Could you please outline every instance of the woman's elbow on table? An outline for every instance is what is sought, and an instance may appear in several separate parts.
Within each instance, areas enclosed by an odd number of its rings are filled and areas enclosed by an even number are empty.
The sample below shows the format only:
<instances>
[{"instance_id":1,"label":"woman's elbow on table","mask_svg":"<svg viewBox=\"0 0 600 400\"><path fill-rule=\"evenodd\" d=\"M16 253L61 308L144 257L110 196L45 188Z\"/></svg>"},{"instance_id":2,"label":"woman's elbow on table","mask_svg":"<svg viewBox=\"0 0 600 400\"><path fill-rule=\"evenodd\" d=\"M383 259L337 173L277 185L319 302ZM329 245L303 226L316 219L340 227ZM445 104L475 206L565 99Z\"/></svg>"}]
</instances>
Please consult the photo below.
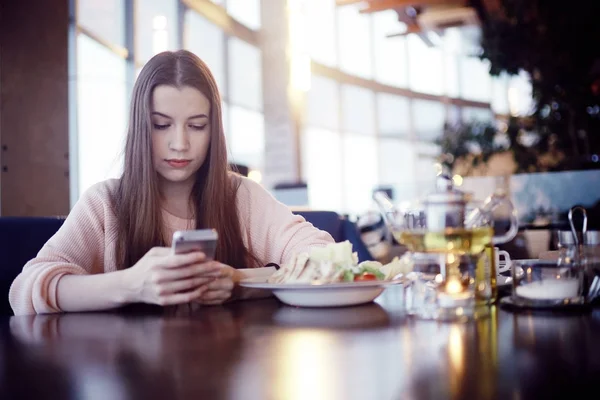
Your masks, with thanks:
<instances>
[{"instance_id":1,"label":"woman's elbow on table","mask_svg":"<svg viewBox=\"0 0 600 400\"><path fill-rule=\"evenodd\" d=\"M59 279L63 276L69 274L86 274L85 270L76 266L64 265L49 265L46 263L41 263L35 264L30 261L13 282L9 291L9 302L15 315L23 315L57 313L62 312L58 305L57 298L57 288Z\"/></svg>"}]
</instances>

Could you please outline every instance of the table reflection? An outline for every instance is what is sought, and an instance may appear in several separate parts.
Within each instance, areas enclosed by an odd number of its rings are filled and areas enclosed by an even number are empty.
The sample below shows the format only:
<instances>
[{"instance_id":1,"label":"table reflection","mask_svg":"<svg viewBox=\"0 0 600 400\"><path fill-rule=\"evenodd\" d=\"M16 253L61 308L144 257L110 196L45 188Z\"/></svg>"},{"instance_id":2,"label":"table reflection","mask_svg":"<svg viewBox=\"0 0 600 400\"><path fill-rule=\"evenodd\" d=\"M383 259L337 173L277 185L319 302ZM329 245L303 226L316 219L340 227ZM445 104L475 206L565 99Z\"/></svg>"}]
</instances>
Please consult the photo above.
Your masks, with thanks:
<instances>
[{"instance_id":1,"label":"table reflection","mask_svg":"<svg viewBox=\"0 0 600 400\"><path fill-rule=\"evenodd\" d=\"M303 330L285 335L278 336L275 343L276 364L275 387L276 398L287 398L291 400L310 399L325 399L342 398L339 388L336 384L344 380L337 365L337 348L339 344L331 333L325 331Z\"/></svg>"},{"instance_id":2,"label":"table reflection","mask_svg":"<svg viewBox=\"0 0 600 400\"><path fill-rule=\"evenodd\" d=\"M370 303L353 307L325 308L304 308L287 306L283 306L274 313L273 318L273 322L279 326L307 328L343 329L354 330L364 330L377 329L391 325L391 316L382 306L376 303Z\"/></svg>"},{"instance_id":3,"label":"table reflection","mask_svg":"<svg viewBox=\"0 0 600 400\"><path fill-rule=\"evenodd\" d=\"M61 397L92 398L99 393L110 399L138 397L147 399L180 397L209 398L355 399L372 398L521 398L550 396L561 391L576 394L595 386L600 365L599 348L600 314L567 316L555 315L511 314L491 307L490 317L467 323L448 323L407 318L401 309L397 292L385 293L377 302L357 307L318 309L288 307L273 299L236 303L221 307L179 307L158 312L67 314L12 317L7 325L9 338L0 342L5 363L10 366L0 378L0 386L17 394L20 382L37 382L25 391L31 399L56 393ZM577 387L568 386L576 380Z\"/></svg>"},{"instance_id":4,"label":"table reflection","mask_svg":"<svg viewBox=\"0 0 600 400\"><path fill-rule=\"evenodd\" d=\"M186 388L197 386L193 380L210 378L210 368L223 372L226 380L227 372L236 362L245 344L242 332L243 319L235 318L232 310L219 306L208 312L201 313L185 310L138 316L100 313L26 316L10 318L10 331L14 339L23 346L29 357L28 362L40 364L49 359L60 361L62 374L68 376L69 382L76 382L75 389L81 396L88 398L89 393L103 393L104 398L127 398L131 397L172 398ZM204 384L209 393L222 391L223 381L213 380ZM143 380L144 384L140 385L138 380Z\"/></svg>"},{"instance_id":5,"label":"table reflection","mask_svg":"<svg viewBox=\"0 0 600 400\"><path fill-rule=\"evenodd\" d=\"M546 313L539 314L513 315L511 320L512 326L512 352L515 356L531 360L541 365L545 364L554 359L559 360L562 367L573 369L594 365L600 368L600 360L596 357L591 357L585 349L594 348L598 340L598 332L600 332L600 323L584 314L561 315L559 316Z\"/></svg>"}]
</instances>

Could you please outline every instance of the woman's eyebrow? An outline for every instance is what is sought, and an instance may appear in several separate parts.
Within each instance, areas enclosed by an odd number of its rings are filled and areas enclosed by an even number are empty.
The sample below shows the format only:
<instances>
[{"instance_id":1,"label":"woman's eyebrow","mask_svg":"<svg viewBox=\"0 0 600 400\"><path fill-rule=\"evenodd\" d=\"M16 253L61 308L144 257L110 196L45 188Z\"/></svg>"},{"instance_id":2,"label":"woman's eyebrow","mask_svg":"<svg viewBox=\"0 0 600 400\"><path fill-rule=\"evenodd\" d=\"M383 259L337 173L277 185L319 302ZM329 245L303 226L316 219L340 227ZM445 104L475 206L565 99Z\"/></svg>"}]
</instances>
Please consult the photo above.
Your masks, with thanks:
<instances>
[{"instance_id":1,"label":"woman's eyebrow","mask_svg":"<svg viewBox=\"0 0 600 400\"><path fill-rule=\"evenodd\" d=\"M208 116L204 114L197 114L199 115L194 115L189 117L188 119L204 118L208 118Z\"/></svg>"},{"instance_id":2,"label":"woman's eyebrow","mask_svg":"<svg viewBox=\"0 0 600 400\"><path fill-rule=\"evenodd\" d=\"M150 114L152 115L156 115L166 118L171 119L173 118L165 114L155 111Z\"/></svg>"}]
</instances>

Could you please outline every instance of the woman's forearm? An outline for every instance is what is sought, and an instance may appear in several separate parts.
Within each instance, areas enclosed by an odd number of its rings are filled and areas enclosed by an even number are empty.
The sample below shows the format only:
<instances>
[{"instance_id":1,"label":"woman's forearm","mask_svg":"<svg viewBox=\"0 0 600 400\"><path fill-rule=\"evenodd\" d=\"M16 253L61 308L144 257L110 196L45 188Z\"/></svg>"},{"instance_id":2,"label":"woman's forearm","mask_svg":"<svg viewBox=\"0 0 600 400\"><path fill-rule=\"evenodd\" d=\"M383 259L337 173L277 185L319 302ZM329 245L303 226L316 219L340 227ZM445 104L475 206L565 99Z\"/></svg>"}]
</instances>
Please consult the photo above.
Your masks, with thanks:
<instances>
[{"instance_id":1,"label":"woman's forearm","mask_svg":"<svg viewBox=\"0 0 600 400\"><path fill-rule=\"evenodd\" d=\"M126 270L119 271L90 275L65 275L58 281L57 290L57 300L60 310L64 312L74 312L97 311L117 308L138 301L138 296L136 291L129 282ZM266 290L246 288L236 285L233 291L231 300L255 299L268 297L272 295L271 291ZM234 281L239 282L238 276Z\"/></svg>"},{"instance_id":2,"label":"woman's forearm","mask_svg":"<svg viewBox=\"0 0 600 400\"><path fill-rule=\"evenodd\" d=\"M113 309L136 301L136 293L130 286L126 277L126 270L90 275L65 275L58 281L57 288L57 300L59 308L65 312L76 312L91 311Z\"/></svg>"}]
</instances>

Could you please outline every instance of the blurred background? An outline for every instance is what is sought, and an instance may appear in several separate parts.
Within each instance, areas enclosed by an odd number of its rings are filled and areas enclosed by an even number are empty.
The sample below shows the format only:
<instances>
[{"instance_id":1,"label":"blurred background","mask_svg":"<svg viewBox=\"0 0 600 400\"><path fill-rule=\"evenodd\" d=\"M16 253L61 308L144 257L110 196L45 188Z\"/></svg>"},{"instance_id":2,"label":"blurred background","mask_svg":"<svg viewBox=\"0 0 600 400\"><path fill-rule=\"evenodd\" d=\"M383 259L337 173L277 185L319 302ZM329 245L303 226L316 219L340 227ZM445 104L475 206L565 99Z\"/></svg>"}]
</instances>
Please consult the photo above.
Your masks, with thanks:
<instances>
[{"instance_id":1,"label":"blurred background","mask_svg":"<svg viewBox=\"0 0 600 400\"><path fill-rule=\"evenodd\" d=\"M299 209L327 210L357 218L373 210L372 191L383 188L398 202L411 200L434 189L436 173L444 170L452 175L456 185L482 199L498 187L509 190L524 226L557 224L572 205L583 205L593 212L600 198L600 48L593 41L600 36L598 1L514 0L162 0L0 0L0 69L1 215L65 215L85 190L100 180L120 176L130 94L137 75L147 60L160 51L184 48L193 51L210 66L221 90L230 161L285 203Z\"/></svg>"}]
</instances>

